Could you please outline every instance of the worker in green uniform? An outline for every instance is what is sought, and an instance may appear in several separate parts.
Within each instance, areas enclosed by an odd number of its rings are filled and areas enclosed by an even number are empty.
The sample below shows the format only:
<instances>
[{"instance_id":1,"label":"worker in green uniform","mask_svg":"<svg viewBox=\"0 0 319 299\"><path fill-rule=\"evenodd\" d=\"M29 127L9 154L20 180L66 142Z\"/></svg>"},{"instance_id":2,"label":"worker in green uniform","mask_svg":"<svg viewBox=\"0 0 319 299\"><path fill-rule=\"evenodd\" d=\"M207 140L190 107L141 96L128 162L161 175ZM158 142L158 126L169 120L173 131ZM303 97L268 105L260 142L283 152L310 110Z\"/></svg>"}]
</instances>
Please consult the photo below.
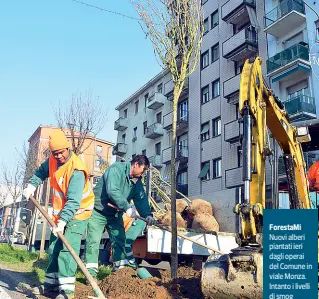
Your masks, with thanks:
<instances>
[{"instance_id":1,"label":"worker in green uniform","mask_svg":"<svg viewBox=\"0 0 319 299\"><path fill-rule=\"evenodd\" d=\"M98 264L99 246L105 226L108 232L112 246L113 272L125 266L137 267L138 265L129 263L125 250L125 232L123 222L123 213L116 210L107 204L110 203L125 211L128 217L135 218L137 210L142 217L147 219L149 226L155 223L144 187L141 181L142 174L148 169L150 164L148 158L144 155L136 155L131 162L115 162L110 166L99 180L94 190L95 198L95 203L93 213L89 221L86 240L85 257L86 267L93 277L97 277ZM133 199L134 205L130 204Z\"/></svg>"},{"instance_id":2,"label":"worker in green uniform","mask_svg":"<svg viewBox=\"0 0 319 299\"><path fill-rule=\"evenodd\" d=\"M65 237L76 252L79 254L82 236L85 231L94 206L94 194L88 177L88 173L84 164L70 149L70 144L62 131L58 129L52 132L49 137L49 145L51 152L50 157L36 170L34 174L30 179L27 186L23 191L23 195L28 199L33 196L36 189L46 178L50 178L50 183L52 190L52 218L56 225L53 229L50 238L50 245L48 250L49 256L49 264L46 270L46 276L44 284L44 295L53 298L59 299L68 298L74 298L75 280L75 273L77 268L77 264L69 251L57 236L58 232L63 233Z\"/></svg>"}]
</instances>

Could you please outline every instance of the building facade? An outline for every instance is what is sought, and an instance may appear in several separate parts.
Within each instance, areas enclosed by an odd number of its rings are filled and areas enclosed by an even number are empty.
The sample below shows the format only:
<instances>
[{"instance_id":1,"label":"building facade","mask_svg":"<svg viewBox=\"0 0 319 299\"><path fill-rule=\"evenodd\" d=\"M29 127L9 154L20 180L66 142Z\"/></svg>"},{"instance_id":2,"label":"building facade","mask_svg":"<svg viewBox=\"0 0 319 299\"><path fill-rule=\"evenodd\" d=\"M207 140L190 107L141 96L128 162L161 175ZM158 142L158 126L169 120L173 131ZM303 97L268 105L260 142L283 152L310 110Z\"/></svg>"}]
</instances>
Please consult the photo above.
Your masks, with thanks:
<instances>
[{"instance_id":1,"label":"building facade","mask_svg":"<svg viewBox=\"0 0 319 299\"><path fill-rule=\"evenodd\" d=\"M182 123L183 117L179 117L180 130L178 134L177 155L177 185L187 183L187 193L190 198L202 198L212 203L214 212L222 231L234 232L239 230L239 219L233 212L233 207L242 200L242 165L240 135L241 131L239 109L239 94L240 74L245 61L260 56L263 62L262 68L266 86L271 87L282 100L287 100L286 107L292 121L299 120L301 116L316 118L314 95L317 89L312 82L311 67L308 56L301 54L309 50L303 40L309 26L315 27L314 17L310 23L303 12L295 12L297 6L293 0L280 1L276 5L274 1L234 0L203 0L205 34L203 40L200 65L187 82L185 91L179 105L179 116L183 115L183 109L187 110L187 124ZM156 150L156 144L161 143L162 161L158 159L155 163L165 177L170 169L169 165L170 155L170 127L166 122L171 111L170 94L164 90L163 104L152 112L148 107L152 101L146 101L145 95L154 92L158 84L165 86L170 82L170 75L161 73L124 102L117 107L120 118L115 124L115 129L119 131L116 150L123 146L123 152L114 152L128 158L135 154L143 152L152 158L161 152ZM149 117L155 117L158 112L162 112L162 133L151 142L143 128L148 128ZM273 26L287 15L291 18L283 24L279 24L277 29L270 30L269 26ZM135 114L137 100L141 108L145 107L145 114ZM267 193L271 194L270 186L271 185L270 170L267 174ZM270 15L275 15L274 20L269 22ZM290 44L293 48L283 53ZM280 34L280 37L270 36L270 34ZM187 159L178 159L187 155ZM158 161L163 164L158 166ZM120 126L121 121L124 125Z\"/></svg>"}]
</instances>

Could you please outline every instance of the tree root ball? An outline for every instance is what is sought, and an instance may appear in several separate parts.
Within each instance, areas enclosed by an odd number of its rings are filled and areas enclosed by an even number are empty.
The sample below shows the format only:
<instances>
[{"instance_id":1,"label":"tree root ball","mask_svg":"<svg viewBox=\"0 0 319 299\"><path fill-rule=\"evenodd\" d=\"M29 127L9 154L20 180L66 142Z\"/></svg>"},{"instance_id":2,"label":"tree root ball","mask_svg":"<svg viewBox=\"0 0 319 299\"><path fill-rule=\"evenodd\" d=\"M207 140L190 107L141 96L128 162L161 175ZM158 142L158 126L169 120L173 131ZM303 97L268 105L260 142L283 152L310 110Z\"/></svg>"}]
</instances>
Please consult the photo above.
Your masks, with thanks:
<instances>
[{"instance_id":1,"label":"tree root ball","mask_svg":"<svg viewBox=\"0 0 319 299\"><path fill-rule=\"evenodd\" d=\"M219 232L219 225L214 216L206 214L197 214L196 216L195 214L192 224L192 229L198 229L203 230L208 232L210 231L214 231Z\"/></svg>"},{"instance_id":2,"label":"tree root ball","mask_svg":"<svg viewBox=\"0 0 319 299\"><path fill-rule=\"evenodd\" d=\"M168 211L163 218L159 220L161 224L167 226L171 227L171 213L172 212ZM182 217L180 213L176 213L176 217L177 225L178 228L187 228L187 224L185 220Z\"/></svg>"},{"instance_id":3,"label":"tree root ball","mask_svg":"<svg viewBox=\"0 0 319 299\"><path fill-rule=\"evenodd\" d=\"M178 213L182 213L188 206L188 203L183 199L177 199L176 202L176 210Z\"/></svg>"},{"instance_id":4,"label":"tree root ball","mask_svg":"<svg viewBox=\"0 0 319 299\"><path fill-rule=\"evenodd\" d=\"M212 205L208 202L204 200L200 199L193 199L190 206L188 209L188 212L190 216L190 217L194 218L196 214L206 214L212 216L213 216L213 212Z\"/></svg>"}]
</instances>

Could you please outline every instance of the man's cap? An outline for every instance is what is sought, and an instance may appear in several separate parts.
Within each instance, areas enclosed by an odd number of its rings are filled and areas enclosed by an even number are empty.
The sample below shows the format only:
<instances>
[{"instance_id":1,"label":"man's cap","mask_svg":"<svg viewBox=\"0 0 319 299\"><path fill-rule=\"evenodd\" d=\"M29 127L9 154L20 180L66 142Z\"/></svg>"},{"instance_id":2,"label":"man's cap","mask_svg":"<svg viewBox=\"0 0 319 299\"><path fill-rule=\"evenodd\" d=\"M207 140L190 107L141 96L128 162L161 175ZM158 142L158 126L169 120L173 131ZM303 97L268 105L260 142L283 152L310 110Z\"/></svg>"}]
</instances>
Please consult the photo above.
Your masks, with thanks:
<instances>
[{"instance_id":1,"label":"man's cap","mask_svg":"<svg viewBox=\"0 0 319 299\"><path fill-rule=\"evenodd\" d=\"M52 131L49 136L49 146L51 151L55 151L67 148L70 148L71 146L64 133L61 129L56 129Z\"/></svg>"}]
</instances>

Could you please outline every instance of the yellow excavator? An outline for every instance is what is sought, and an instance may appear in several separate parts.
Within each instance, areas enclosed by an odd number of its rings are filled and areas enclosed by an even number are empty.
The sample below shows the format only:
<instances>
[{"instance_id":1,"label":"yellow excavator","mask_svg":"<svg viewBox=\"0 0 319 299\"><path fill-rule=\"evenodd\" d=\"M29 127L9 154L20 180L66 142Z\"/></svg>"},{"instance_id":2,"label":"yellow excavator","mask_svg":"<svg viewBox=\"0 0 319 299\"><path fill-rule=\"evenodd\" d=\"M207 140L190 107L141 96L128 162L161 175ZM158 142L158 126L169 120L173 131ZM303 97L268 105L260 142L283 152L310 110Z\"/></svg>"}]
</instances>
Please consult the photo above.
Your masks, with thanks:
<instances>
[{"instance_id":1,"label":"yellow excavator","mask_svg":"<svg viewBox=\"0 0 319 299\"><path fill-rule=\"evenodd\" d=\"M311 209L311 204L303 154L301 143L310 141L307 127L301 127L297 128L291 125L284 106L271 90L265 87L261 69L262 61L258 56L253 63L246 61L241 74L239 97L239 107L242 118L243 132L242 141L243 163L243 177L244 201L235 206L234 212L239 215L240 223L240 231L237 243L239 247L232 250L230 254L220 255L212 254L208 259L203 267L201 284L204 295L210 298L262 298L263 280L263 250L262 243L263 221L263 211L265 207L265 198L266 176L265 165L266 159L271 153L267 141L268 128L279 145L281 149L286 169L288 190L291 209Z\"/></svg>"}]
</instances>

